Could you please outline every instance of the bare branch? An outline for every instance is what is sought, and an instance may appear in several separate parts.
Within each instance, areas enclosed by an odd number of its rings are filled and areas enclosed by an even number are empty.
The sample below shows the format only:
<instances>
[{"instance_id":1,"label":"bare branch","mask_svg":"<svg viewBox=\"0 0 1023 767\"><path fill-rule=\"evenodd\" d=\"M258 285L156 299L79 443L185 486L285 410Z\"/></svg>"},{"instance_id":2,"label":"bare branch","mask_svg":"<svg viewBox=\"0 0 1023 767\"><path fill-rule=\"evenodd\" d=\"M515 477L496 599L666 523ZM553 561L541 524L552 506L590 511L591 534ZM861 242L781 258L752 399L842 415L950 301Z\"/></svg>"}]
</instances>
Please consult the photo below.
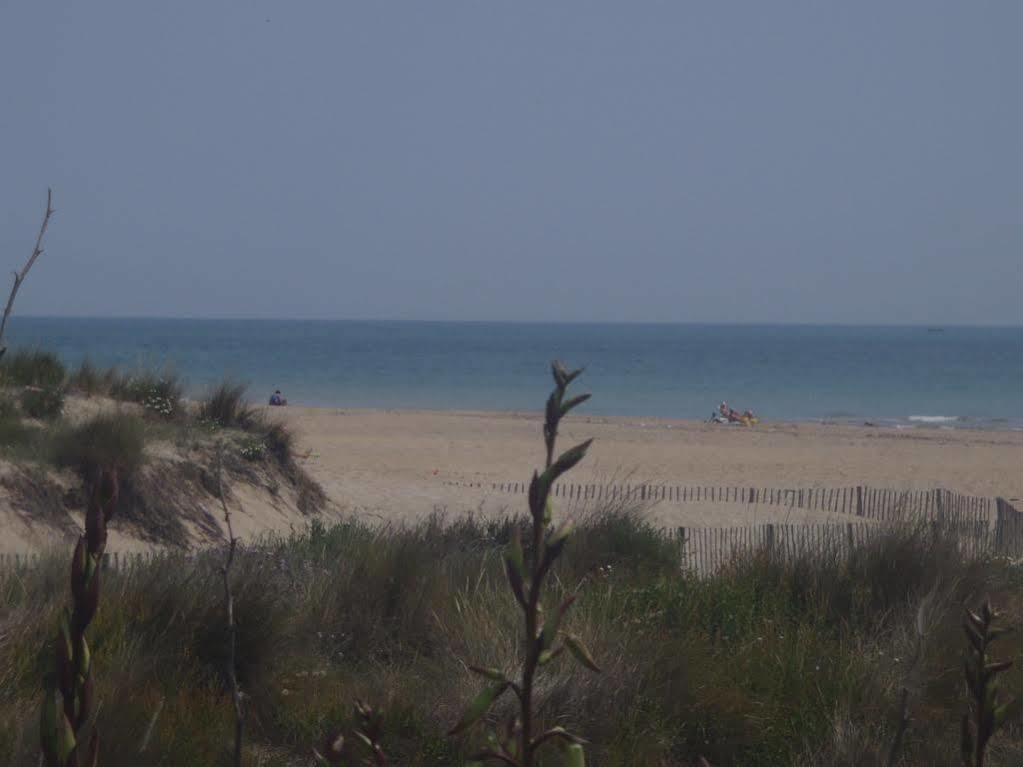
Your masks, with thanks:
<instances>
[{"instance_id":1,"label":"bare branch","mask_svg":"<svg viewBox=\"0 0 1023 767\"><path fill-rule=\"evenodd\" d=\"M19 273L14 271L14 279L10 295L7 302L0 325L0 358L5 352L4 337L9 317L13 309L13 305L17 294L21 286L38 257L43 253L42 243L51 218L55 211L52 207L52 190L48 188L46 210L37 237L36 243L31 255Z\"/></svg>"},{"instance_id":2,"label":"bare branch","mask_svg":"<svg viewBox=\"0 0 1023 767\"><path fill-rule=\"evenodd\" d=\"M161 697L158 702L146 729L138 750L140 754L145 752L147 748L157 721L162 711L165 704L165 698Z\"/></svg>"},{"instance_id":3,"label":"bare branch","mask_svg":"<svg viewBox=\"0 0 1023 767\"><path fill-rule=\"evenodd\" d=\"M230 579L230 573L236 551L238 539L234 536L230 513L226 500L223 481L222 446L217 450L217 473L218 489L228 536L228 547L225 563L221 569L224 589L228 632L228 653L226 673L235 713L235 733L233 759L234 767L242 767L242 748L244 729L244 713L242 703L242 694L239 687L236 671L236 627L234 619L234 605Z\"/></svg>"}]
</instances>

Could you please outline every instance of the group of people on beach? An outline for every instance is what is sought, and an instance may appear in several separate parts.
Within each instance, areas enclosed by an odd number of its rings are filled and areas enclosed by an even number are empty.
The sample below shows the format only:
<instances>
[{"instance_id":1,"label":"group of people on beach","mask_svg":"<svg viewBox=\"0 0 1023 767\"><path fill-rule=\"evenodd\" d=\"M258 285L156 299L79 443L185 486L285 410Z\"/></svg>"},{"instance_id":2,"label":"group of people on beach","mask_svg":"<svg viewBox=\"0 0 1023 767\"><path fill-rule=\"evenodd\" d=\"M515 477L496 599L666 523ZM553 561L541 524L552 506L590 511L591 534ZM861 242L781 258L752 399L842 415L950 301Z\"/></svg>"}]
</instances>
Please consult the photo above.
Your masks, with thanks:
<instances>
[{"instance_id":1,"label":"group of people on beach","mask_svg":"<svg viewBox=\"0 0 1023 767\"><path fill-rule=\"evenodd\" d=\"M726 402L722 401L719 406L717 411L713 413L710 420L716 423L737 423L748 426L759 422L757 417L749 408L740 414L737 410L729 407Z\"/></svg>"}]
</instances>

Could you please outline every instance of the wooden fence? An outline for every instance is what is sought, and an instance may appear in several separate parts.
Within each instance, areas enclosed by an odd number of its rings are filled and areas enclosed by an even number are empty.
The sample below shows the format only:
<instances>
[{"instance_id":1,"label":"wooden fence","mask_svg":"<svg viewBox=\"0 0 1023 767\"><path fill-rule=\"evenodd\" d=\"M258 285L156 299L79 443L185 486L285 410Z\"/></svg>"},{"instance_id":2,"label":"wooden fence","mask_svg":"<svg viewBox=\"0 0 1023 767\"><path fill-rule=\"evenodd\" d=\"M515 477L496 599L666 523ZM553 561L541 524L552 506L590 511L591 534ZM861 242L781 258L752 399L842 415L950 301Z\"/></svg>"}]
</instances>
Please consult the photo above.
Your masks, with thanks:
<instances>
[{"instance_id":1,"label":"wooden fence","mask_svg":"<svg viewBox=\"0 0 1023 767\"><path fill-rule=\"evenodd\" d=\"M851 552L890 531L891 526L861 522L840 524L769 524L739 527L678 528L675 532L683 567L698 575L710 575L728 563L758 554L789 561L805 557L816 557L840 561ZM936 521L931 524L957 546L961 555L969 559L996 553L992 531L983 523L940 523Z\"/></svg>"},{"instance_id":2,"label":"wooden fence","mask_svg":"<svg viewBox=\"0 0 1023 767\"><path fill-rule=\"evenodd\" d=\"M703 502L775 505L790 508L825 511L852 515L874 520L892 520L909 518L944 519L962 522L990 522L993 498L970 496L942 489L905 491L861 486L834 488L814 488L788 489L733 486L689 486L662 484L577 484L559 483L554 487L553 496L577 501L631 499L643 501L680 503ZM496 492L520 494L528 492L528 482L509 483L447 483L461 487L487 489Z\"/></svg>"},{"instance_id":3,"label":"wooden fence","mask_svg":"<svg viewBox=\"0 0 1023 767\"><path fill-rule=\"evenodd\" d=\"M179 552L139 551L137 552L106 552L103 558L103 568L121 571L129 571L146 566L155 561L165 561L182 562L195 560L194 554ZM71 549L56 560L51 556L38 553L0 553L0 570L35 568L48 561L58 562L62 577L67 567Z\"/></svg>"},{"instance_id":4,"label":"wooden fence","mask_svg":"<svg viewBox=\"0 0 1023 767\"><path fill-rule=\"evenodd\" d=\"M986 500L939 491L913 494L887 493L866 488L851 488L857 501L863 500L864 521L817 524L765 524L734 527L681 527L665 533L677 541L682 567L700 577L712 574L731 561L759 553L788 560L809 555L840 558L884 534L891 527L875 520L932 522L931 529L955 541L961 555L968 557L1002 556L1023 559L1023 513L1003 498L994 499L995 514L994 525L989 524L986 513L987 505L975 503ZM157 560L180 563L196 560L194 553L145 551L141 552L109 552L104 555L104 567L129 572ZM753 503L775 502L793 505L816 502L815 498L834 499L836 494L823 491L761 491L746 489ZM39 554L0 553L0 570L33 568L48 560L57 561ZM884 508L874 503L886 499L891 505ZM587 497L584 490L580 496L573 493L568 497ZM708 493L709 497L719 498L718 493ZM702 497L702 493L694 493L694 500ZM722 501L731 494L721 493ZM849 499L847 492L837 496ZM593 486L566 486L584 488Z\"/></svg>"}]
</instances>

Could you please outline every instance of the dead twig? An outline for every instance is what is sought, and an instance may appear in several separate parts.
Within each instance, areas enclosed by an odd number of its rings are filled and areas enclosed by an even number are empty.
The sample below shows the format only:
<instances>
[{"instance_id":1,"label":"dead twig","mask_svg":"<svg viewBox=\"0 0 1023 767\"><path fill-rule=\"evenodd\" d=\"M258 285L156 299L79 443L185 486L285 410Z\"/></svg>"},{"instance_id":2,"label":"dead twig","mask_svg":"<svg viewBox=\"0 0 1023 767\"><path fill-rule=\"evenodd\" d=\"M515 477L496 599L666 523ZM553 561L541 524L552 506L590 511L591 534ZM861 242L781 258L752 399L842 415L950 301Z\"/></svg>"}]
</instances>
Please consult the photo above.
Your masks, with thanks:
<instances>
[{"instance_id":1,"label":"dead twig","mask_svg":"<svg viewBox=\"0 0 1023 767\"><path fill-rule=\"evenodd\" d=\"M233 563L238 541L233 532L230 512L226 500L223 481L222 448L217 451L217 470L218 490L228 536L228 547L225 562L221 569L225 598L228 634L228 653L226 673L235 713L235 731L233 761L235 767L242 767L242 747L244 731L244 712L242 702L242 694L239 687L236 671L236 625L234 619L234 602L230 579L230 573Z\"/></svg>"},{"instance_id":2,"label":"dead twig","mask_svg":"<svg viewBox=\"0 0 1023 767\"><path fill-rule=\"evenodd\" d=\"M165 698L161 697L157 704L148 724L139 748L139 754L144 753L148 747L154 729L157 721L162 711L165 704Z\"/></svg>"},{"instance_id":3,"label":"dead twig","mask_svg":"<svg viewBox=\"0 0 1023 767\"><path fill-rule=\"evenodd\" d=\"M4 339L6 329L16 296L21 286L38 257L43 253L42 243L50 221L55 211L52 207L52 190L48 188L46 210L37 237L36 243L31 255L21 270L14 272L14 282L0 324L0 359L6 351Z\"/></svg>"}]
</instances>

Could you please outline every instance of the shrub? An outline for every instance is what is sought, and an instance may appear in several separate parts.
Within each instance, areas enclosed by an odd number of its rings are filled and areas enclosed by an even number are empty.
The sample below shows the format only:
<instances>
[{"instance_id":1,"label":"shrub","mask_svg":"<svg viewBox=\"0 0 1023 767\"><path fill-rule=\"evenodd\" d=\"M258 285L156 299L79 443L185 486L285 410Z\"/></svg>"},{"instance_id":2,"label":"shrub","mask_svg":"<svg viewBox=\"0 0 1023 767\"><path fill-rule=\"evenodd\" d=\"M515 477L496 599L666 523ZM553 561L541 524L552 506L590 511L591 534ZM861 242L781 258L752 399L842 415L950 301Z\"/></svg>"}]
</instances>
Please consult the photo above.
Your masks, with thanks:
<instances>
[{"instance_id":1,"label":"shrub","mask_svg":"<svg viewBox=\"0 0 1023 767\"><path fill-rule=\"evenodd\" d=\"M30 386L46 388L58 388L63 385L67 376L67 372L63 364L56 355L51 352L35 349L20 349L13 352L9 352L0 359L0 378L6 386Z\"/></svg>"},{"instance_id":2,"label":"shrub","mask_svg":"<svg viewBox=\"0 0 1023 767\"><path fill-rule=\"evenodd\" d=\"M267 447L263 441L256 439L247 439L240 444L239 451L242 457L250 461L257 461L263 458L267 451Z\"/></svg>"},{"instance_id":3,"label":"shrub","mask_svg":"<svg viewBox=\"0 0 1023 767\"><path fill-rule=\"evenodd\" d=\"M148 412L164 417L169 417L180 413L180 401L183 394L183 386L178 376L171 371L166 370L161 373L150 371L141 371L131 374L113 375L109 388L109 395L115 399L141 404Z\"/></svg>"},{"instance_id":4,"label":"shrub","mask_svg":"<svg viewBox=\"0 0 1023 767\"><path fill-rule=\"evenodd\" d=\"M7 398L0 398L0 448L4 448L25 445L30 439L34 431L22 423L17 407L13 401Z\"/></svg>"},{"instance_id":5,"label":"shrub","mask_svg":"<svg viewBox=\"0 0 1023 767\"><path fill-rule=\"evenodd\" d=\"M109 394L117 378L117 372L112 367L102 371L93 364L89 359L85 359L80 364L78 368L70 375L69 384L72 389L85 395Z\"/></svg>"},{"instance_id":6,"label":"shrub","mask_svg":"<svg viewBox=\"0 0 1023 767\"><path fill-rule=\"evenodd\" d=\"M257 410L246 402L246 387L242 384L228 380L224 380L215 387L201 404L199 414L200 419L225 428L235 427L247 430L257 424Z\"/></svg>"},{"instance_id":7,"label":"shrub","mask_svg":"<svg viewBox=\"0 0 1023 767\"><path fill-rule=\"evenodd\" d=\"M32 388L23 389L20 398L21 408L25 414L33 418L42 419L50 419L62 415L65 396L63 390L58 388Z\"/></svg>"},{"instance_id":8,"label":"shrub","mask_svg":"<svg viewBox=\"0 0 1023 767\"><path fill-rule=\"evenodd\" d=\"M87 477L91 477L97 468L116 467L123 476L130 476L143 462L145 445L144 426L141 420L135 416L124 413L105 413L96 416L80 425L59 430L52 437L53 459L57 466L74 469Z\"/></svg>"},{"instance_id":9,"label":"shrub","mask_svg":"<svg viewBox=\"0 0 1023 767\"><path fill-rule=\"evenodd\" d=\"M268 423L263 434L263 442L268 452L283 466L287 466L292 463L295 438L293 432L285 425L279 422Z\"/></svg>"}]
</instances>

